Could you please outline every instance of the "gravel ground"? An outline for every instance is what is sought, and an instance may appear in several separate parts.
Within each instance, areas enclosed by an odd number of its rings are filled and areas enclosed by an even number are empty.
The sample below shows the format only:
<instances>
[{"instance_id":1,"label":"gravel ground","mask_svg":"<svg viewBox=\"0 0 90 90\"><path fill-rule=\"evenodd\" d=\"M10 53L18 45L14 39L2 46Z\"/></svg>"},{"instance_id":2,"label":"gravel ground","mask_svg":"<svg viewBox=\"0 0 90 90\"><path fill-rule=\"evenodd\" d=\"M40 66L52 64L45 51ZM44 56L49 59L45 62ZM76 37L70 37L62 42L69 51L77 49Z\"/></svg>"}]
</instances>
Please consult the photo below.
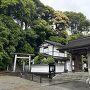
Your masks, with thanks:
<instances>
[{"instance_id":1,"label":"gravel ground","mask_svg":"<svg viewBox=\"0 0 90 90\"><path fill-rule=\"evenodd\" d=\"M64 81L64 79L60 80L59 79L63 76L60 76L60 75L55 77L55 81L44 84L45 83L39 83L35 82L22 78L13 76L5 75L3 76L2 74L0 77L0 90L90 90L90 85L85 83L83 80L78 81L78 79L73 79L73 76L72 79L72 80L69 81L65 79ZM83 78L87 79L85 78L87 78L87 74L84 78L82 72L80 75L76 74L76 76L74 78L78 78L77 77L82 79ZM66 75L68 77L66 74L62 77L66 78L65 77ZM71 77L70 75L69 73L69 78L70 76ZM52 83L56 82L55 83L55 84Z\"/></svg>"},{"instance_id":2,"label":"gravel ground","mask_svg":"<svg viewBox=\"0 0 90 90\"><path fill-rule=\"evenodd\" d=\"M73 89L69 89L57 86L46 86L45 87L41 87L29 89L26 90L71 90Z\"/></svg>"},{"instance_id":3,"label":"gravel ground","mask_svg":"<svg viewBox=\"0 0 90 90\"><path fill-rule=\"evenodd\" d=\"M10 76L0 76L0 90L27 90L29 87L29 89L35 87L43 86L45 84L42 84L28 80L18 77Z\"/></svg>"}]
</instances>

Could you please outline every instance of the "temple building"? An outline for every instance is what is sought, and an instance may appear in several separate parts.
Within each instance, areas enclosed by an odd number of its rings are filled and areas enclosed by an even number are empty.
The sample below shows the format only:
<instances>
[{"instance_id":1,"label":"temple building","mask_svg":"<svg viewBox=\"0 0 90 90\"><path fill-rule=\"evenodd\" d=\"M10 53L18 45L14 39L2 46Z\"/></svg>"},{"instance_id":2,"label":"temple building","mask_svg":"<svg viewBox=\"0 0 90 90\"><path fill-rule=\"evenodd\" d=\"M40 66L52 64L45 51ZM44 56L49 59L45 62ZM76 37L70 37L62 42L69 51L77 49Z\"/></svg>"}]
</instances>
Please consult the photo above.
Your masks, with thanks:
<instances>
[{"instance_id":1,"label":"temple building","mask_svg":"<svg viewBox=\"0 0 90 90\"><path fill-rule=\"evenodd\" d=\"M67 43L69 44L63 45L65 46L59 47L60 52L61 51L65 51L69 52L71 57L70 56L70 61L71 65L70 63L71 66L71 70L72 68L72 61L74 61L74 69L76 72L81 71L82 71L83 67L82 59L82 55L86 56L87 57L88 65L88 69L90 69L90 36L85 37L77 39L71 40Z\"/></svg>"}]
</instances>

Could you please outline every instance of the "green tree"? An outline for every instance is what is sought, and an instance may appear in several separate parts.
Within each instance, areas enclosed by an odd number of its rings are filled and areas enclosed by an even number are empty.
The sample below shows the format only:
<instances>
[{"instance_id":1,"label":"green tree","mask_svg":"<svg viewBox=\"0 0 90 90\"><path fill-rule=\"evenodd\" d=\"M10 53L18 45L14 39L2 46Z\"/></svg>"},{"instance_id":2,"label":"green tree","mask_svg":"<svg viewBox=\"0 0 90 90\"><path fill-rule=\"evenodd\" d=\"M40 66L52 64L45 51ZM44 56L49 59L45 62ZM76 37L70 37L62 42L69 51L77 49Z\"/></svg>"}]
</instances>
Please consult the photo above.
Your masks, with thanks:
<instances>
[{"instance_id":1,"label":"green tree","mask_svg":"<svg viewBox=\"0 0 90 90\"><path fill-rule=\"evenodd\" d=\"M49 23L50 21L53 17L54 13L54 9L53 8L49 6L45 6L43 11L43 15L42 13L41 18L45 20Z\"/></svg>"},{"instance_id":2,"label":"green tree","mask_svg":"<svg viewBox=\"0 0 90 90\"><path fill-rule=\"evenodd\" d=\"M40 54L34 58L34 64L41 64L42 60L44 59L44 55L42 54Z\"/></svg>"},{"instance_id":3,"label":"green tree","mask_svg":"<svg viewBox=\"0 0 90 90\"><path fill-rule=\"evenodd\" d=\"M43 19L41 18L45 9L43 8L45 8L44 4L39 1L41 0L33 0L36 7L36 13L34 17L34 20L39 19Z\"/></svg>"},{"instance_id":4,"label":"green tree","mask_svg":"<svg viewBox=\"0 0 90 90\"><path fill-rule=\"evenodd\" d=\"M0 0L0 14L3 14L9 16L12 14L13 14L14 8L15 5L18 4L18 0Z\"/></svg>"},{"instance_id":5,"label":"green tree","mask_svg":"<svg viewBox=\"0 0 90 90\"><path fill-rule=\"evenodd\" d=\"M58 36L51 36L50 35L49 40L60 43L63 45L65 45L67 43L68 39Z\"/></svg>"},{"instance_id":6,"label":"green tree","mask_svg":"<svg viewBox=\"0 0 90 90\"><path fill-rule=\"evenodd\" d=\"M34 48L31 47L29 43L26 42L24 45L22 45L21 49L20 47L20 52L29 53L34 53Z\"/></svg>"},{"instance_id":7,"label":"green tree","mask_svg":"<svg viewBox=\"0 0 90 90\"><path fill-rule=\"evenodd\" d=\"M38 47L46 38L47 40L50 36L51 35L52 35L56 32L51 28L50 27L46 21L44 20L36 20L33 22L33 26L32 29L35 30L35 31L38 36L37 41L36 40Z\"/></svg>"},{"instance_id":8,"label":"green tree","mask_svg":"<svg viewBox=\"0 0 90 90\"><path fill-rule=\"evenodd\" d=\"M48 63L46 58L44 57L45 58L41 60L41 64L47 64Z\"/></svg>"},{"instance_id":9,"label":"green tree","mask_svg":"<svg viewBox=\"0 0 90 90\"><path fill-rule=\"evenodd\" d=\"M76 39L84 37L84 36L86 36L81 33L77 33L79 34L74 34L70 36L70 39Z\"/></svg>"},{"instance_id":10,"label":"green tree","mask_svg":"<svg viewBox=\"0 0 90 90\"><path fill-rule=\"evenodd\" d=\"M21 26L22 28L25 23L25 29L26 29L30 26L34 16L36 12L34 11L36 11L35 8L36 8L34 4L33 0L18 0L18 4L16 4L13 17L17 20L20 20Z\"/></svg>"},{"instance_id":11,"label":"green tree","mask_svg":"<svg viewBox=\"0 0 90 90\"><path fill-rule=\"evenodd\" d=\"M39 46L45 39L49 39L52 36L58 35L56 33L56 31L51 28L50 25L52 25L54 22L57 27L58 31L59 26L60 26L64 29L67 24L68 19L62 12L58 12L56 11L52 8L48 6L43 6L45 5L41 3L40 0L0 0L0 70L2 70L6 68L8 64L9 66L11 62L11 57L10 53L19 52L29 53L33 53L37 54L38 48L39 50ZM56 37L57 40L56 41L65 43L65 42L67 35L65 31L61 31L61 34L59 34L62 39L57 39L57 36ZM39 55L38 58L38 64L43 62L44 61L46 63L44 60L44 57L43 57ZM61 24L62 22L64 25L64 26ZM25 26L25 30L23 30L24 28ZM62 41L59 41L60 40Z\"/></svg>"},{"instance_id":12,"label":"green tree","mask_svg":"<svg viewBox=\"0 0 90 90\"><path fill-rule=\"evenodd\" d=\"M47 58L47 63L49 64L50 63L54 63L55 62L54 58L50 57Z\"/></svg>"},{"instance_id":13,"label":"green tree","mask_svg":"<svg viewBox=\"0 0 90 90\"><path fill-rule=\"evenodd\" d=\"M3 15L0 15L0 50L1 48L0 53L0 70L6 69L7 65L10 65L11 61L10 53L11 53L16 51L16 47L18 44L19 39L20 41L20 36L21 28L18 26L20 25L18 25L13 21L11 17Z\"/></svg>"},{"instance_id":14,"label":"green tree","mask_svg":"<svg viewBox=\"0 0 90 90\"><path fill-rule=\"evenodd\" d=\"M89 30L90 22L82 13L70 12L64 12L64 13L69 19L69 29L71 29L72 34L75 34L80 33L84 31L88 32Z\"/></svg>"},{"instance_id":15,"label":"green tree","mask_svg":"<svg viewBox=\"0 0 90 90\"><path fill-rule=\"evenodd\" d=\"M57 32L59 35L62 30L66 30L66 26L67 28L69 21L68 23L68 18L63 12L59 11L55 11L52 19L50 21L52 25L53 23L57 26L56 27Z\"/></svg>"},{"instance_id":16,"label":"green tree","mask_svg":"<svg viewBox=\"0 0 90 90\"><path fill-rule=\"evenodd\" d=\"M27 29L30 25L33 19L35 14L36 14L36 10L35 9L36 7L33 1L34 0L1 0L0 9L1 11L1 15L2 14L9 16L10 16L18 22L19 22L19 23L23 29L23 25L25 24L25 29Z\"/></svg>"}]
</instances>

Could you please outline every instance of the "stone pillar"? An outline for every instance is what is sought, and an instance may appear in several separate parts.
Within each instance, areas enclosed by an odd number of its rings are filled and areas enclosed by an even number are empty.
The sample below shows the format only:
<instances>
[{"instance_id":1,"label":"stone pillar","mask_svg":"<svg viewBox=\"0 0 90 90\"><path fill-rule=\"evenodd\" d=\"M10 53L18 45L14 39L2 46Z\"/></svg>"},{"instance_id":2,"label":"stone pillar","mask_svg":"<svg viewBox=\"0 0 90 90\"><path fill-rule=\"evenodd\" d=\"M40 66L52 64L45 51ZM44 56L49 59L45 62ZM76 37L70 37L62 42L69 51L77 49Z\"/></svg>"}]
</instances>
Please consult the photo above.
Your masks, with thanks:
<instances>
[{"instance_id":1,"label":"stone pillar","mask_svg":"<svg viewBox=\"0 0 90 90\"><path fill-rule=\"evenodd\" d=\"M89 77L90 79L90 52L89 50L87 54L88 60L88 65Z\"/></svg>"},{"instance_id":2,"label":"stone pillar","mask_svg":"<svg viewBox=\"0 0 90 90\"><path fill-rule=\"evenodd\" d=\"M90 85L90 51L88 51L87 54L88 63L88 67L89 77L86 81L86 83L89 83Z\"/></svg>"},{"instance_id":3,"label":"stone pillar","mask_svg":"<svg viewBox=\"0 0 90 90\"><path fill-rule=\"evenodd\" d=\"M25 70L25 61L23 61L23 73Z\"/></svg>"},{"instance_id":4,"label":"stone pillar","mask_svg":"<svg viewBox=\"0 0 90 90\"><path fill-rule=\"evenodd\" d=\"M72 54L70 54L70 70L72 73Z\"/></svg>"},{"instance_id":5,"label":"stone pillar","mask_svg":"<svg viewBox=\"0 0 90 90\"><path fill-rule=\"evenodd\" d=\"M65 60L64 65L64 71L67 71L67 65Z\"/></svg>"},{"instance_id":6,"label":"stone pillar","mask_svg":"<svg viewBox=\"0 0 90 90\"><path fill-rule=\"evenodd\" d=\"M87 52L88 64L88 69L90 69L90 51Z\"/></svg>"},{"instance_id":7,"label":"stone pillar","mask_svg":"<svg viewBox=\"0 0 90 90\"><path fill-rule=\"evenodd\" d=\"M31 56L29 56L29 70L31 73Z\"/></svg>"},{"instance_id":8,"label":"stone pillar","mask_svg":"<svg viewBox=\"0 0 90 90\"><path fill-rule=\"evenodd\" d=\"M16 65L17 57L17 53L15 56L14 63L13 71L14 73L16 69Z\"/></svg>"},{"instance_id":9,"label":"stone pillar","mask_svg":"<svg viewBox=\"0 0 90 90\"><path fill-rule=\"evenodd\" d=\"M82 59L81 55L77 53L78 54L74 54L73 56L74 62L74 69L76 72L81 71L82 71Z\"/></svg>"},{"instance_id":10,"label":"stone pillar","mask_svg":"<svg viewBox=\"0 0 90 90\"><path fill-rule=\"evenodd\" d=\"M74 62L74 69L77 73L78 71L78 56L76 55L73 56Z\"/></svg>"},{"instance_id":11,"label":"stone pillar","mask_svg":"<svg viewBox=\"0 0 90 90\"><path fill-rule=\"evenodd\" d=\"M78 71L82 71L83 70L82 66L83 68L82 59L82 55L77 56L79 57L78 61L79 59L78 66Z\"/></svg>"}]
</instances>

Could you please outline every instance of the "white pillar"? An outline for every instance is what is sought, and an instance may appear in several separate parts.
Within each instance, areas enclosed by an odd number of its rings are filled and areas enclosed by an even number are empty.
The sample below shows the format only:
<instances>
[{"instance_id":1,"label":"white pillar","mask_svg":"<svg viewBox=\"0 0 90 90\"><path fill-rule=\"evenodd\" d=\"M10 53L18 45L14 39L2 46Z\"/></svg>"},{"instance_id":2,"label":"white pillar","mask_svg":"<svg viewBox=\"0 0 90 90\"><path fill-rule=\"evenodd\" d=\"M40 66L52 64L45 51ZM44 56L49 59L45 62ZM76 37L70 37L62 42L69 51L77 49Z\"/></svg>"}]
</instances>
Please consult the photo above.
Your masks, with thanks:
<instances>
[{"instance_id":1,"label":"white pillar","mask_svg":"<svg viewBox=\"0 0 90 90\"><path fill-rule=\"evenodd\" d=\"M23 61L23 73L25 69L25 61Z\"/></svg>"},{"instance_id":2,"label":"white pillar","mask_svg":"<svg viewBox=\"0 0 90 90\"><path fill-rule=\"evenodd\" d=\"M15 56L14 63L13 72L15 72L16 66L17 54Z\"/></svg>"},{"instance_id":3,"label":"white pillar","mask_svg":"<svg viewBox=\"0 0 90 90\"><path fill-rule=\"evenodd\" d=\"M48 55L49 53L49 43L48 45Z\"/></svg>"},{"instance_id":4,"label":"white pillar","mask_svg":"<svg viewBox=\"0 0 90 90\"><path fill-rule=\"evenodd\" d=\"M9 69L9 65L7 65L7 72Z\"/></svg>"},{"instance_id":5,"label":"white pillar","mask_svg":"<svg viewBox=\"0 0 90 90\"><path fill-rule=\"evenodd\" d=\"M33 65L34 63L34 58L33 60Z\"/></svg>"},{"instance_id":6,"label":"white pillar","mask_svg":"<svg viewBox=\"0 0 90 90\"><path fill-rule=\"evenodd\" d=\"M43 49L43 54L44 52L44 46L42 47Z\"/></svg>"},{"instance_id":7,"label":"white pillar","mask_svg":"<svg viewBox=\"0 0 90 90\"><path fill-rule=\"evenodd\" d=\"M52 56L54 56L54 44L52 47Z\"/></svg>"},{"instance_id":8,"label":"white pillar","mask_svg":"<svg viewBox=\"0 0 90 90\"><path fill-rule=\"evenodd\" d=\"M29 56L29 71L31 71L31 56Z\"/></svg>"}]
</instances>

